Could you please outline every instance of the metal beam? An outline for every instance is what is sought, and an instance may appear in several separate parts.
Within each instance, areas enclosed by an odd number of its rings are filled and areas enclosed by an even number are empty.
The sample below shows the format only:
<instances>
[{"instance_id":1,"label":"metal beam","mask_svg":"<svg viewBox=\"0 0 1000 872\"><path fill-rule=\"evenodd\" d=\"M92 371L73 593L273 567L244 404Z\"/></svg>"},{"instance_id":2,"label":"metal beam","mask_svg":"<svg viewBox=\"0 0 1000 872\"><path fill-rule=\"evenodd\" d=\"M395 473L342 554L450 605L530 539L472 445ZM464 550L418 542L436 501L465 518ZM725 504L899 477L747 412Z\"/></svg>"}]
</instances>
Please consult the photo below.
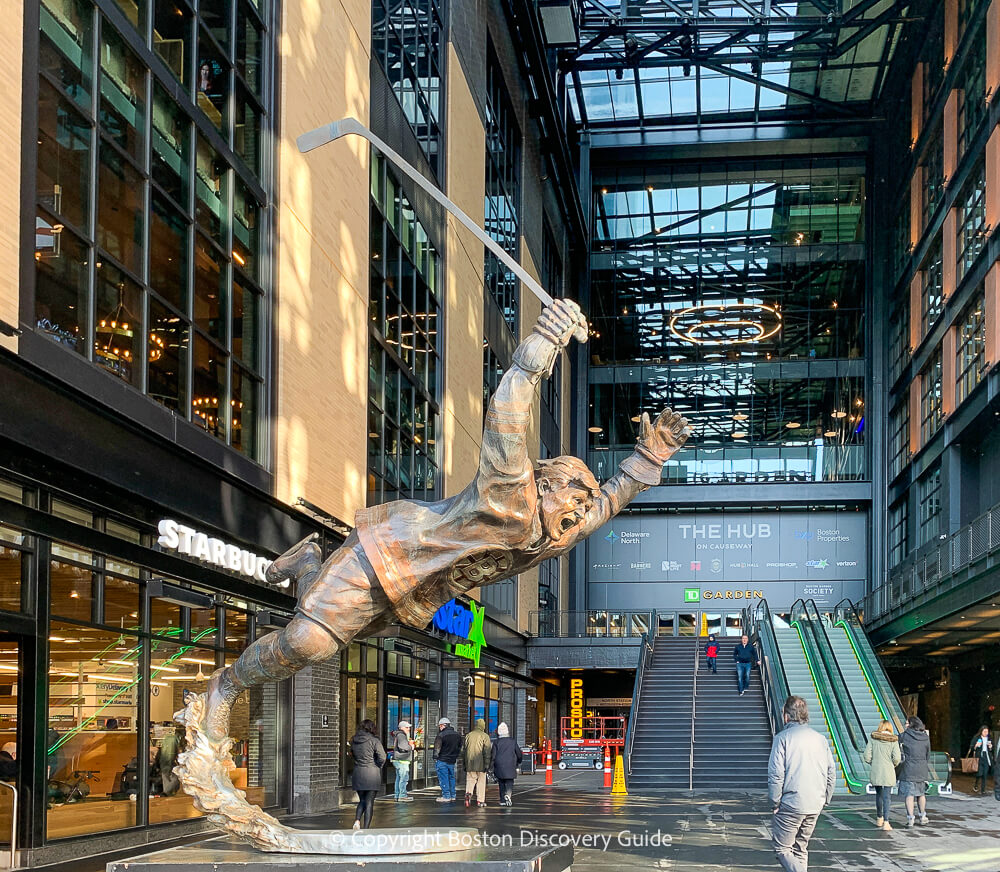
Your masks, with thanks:
<instances>
[{"instance_id":1,"label":"metal beam","mask_svg":"<svg viewBox=\"0 0 1000 872\"><path fill-rule=\"evenodd\" d=\"M861 42L880 28L899 17L900 12L895 5L887 9L870 21L866 21L851 37L836 46L831 58L836 58L841 56Z\"/></svg>"}]
</instances>

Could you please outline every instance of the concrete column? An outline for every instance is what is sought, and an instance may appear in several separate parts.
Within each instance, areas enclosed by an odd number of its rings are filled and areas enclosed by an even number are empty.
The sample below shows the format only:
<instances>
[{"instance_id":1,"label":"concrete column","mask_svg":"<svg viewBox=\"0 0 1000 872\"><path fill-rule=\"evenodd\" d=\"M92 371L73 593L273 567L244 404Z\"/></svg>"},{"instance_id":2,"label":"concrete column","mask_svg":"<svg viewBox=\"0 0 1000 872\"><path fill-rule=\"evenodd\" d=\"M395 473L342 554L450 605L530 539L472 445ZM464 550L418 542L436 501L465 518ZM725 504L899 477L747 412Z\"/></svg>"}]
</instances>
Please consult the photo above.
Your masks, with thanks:
<instances>
[{"instance_id":1,"label":"concrete column","mask_svg":"<svg viewBox=\"0 0 1000 872\"><path fill-rule=\"evenodd\" d=\"M987 11L986 22L986 58L985 81L986 92L991 103L995 100L1000 87L1000 0L993 0Z\"/></svg>"},{"instance_id":2,"label":"concrete column","mask_svg":"<svg viewBox=\"0 0 1000 872\"><path fill-rule=\"evenodd\" d=\"M1000 352L1000 265L994 262L987 273L985 280L985 358L987 368L996 363Z\"/></svg>"},{"instance_id":3,"label":"concrete column","mask_svg":"<svg viewBox=\"0 0 1000 872\"><path fill-rule=\"evenodd\" d=\"M956 208L952 207L948 212L945 218L942 229L942 296L945 301L949 299L956 289L957 267L956 268L957 246L956 238L957 216Z\"/></svg>"},{"instance_id":4,"label":"concrete column","mask_svg":"<svg viewBox=\"0 0 1000 872\"><path fill-rule=\"evenodd\" d=\"M956 533L961 527L962 476L961 471L961 446L952 444L946 448L941 459L941 490L943 505L946 515L940 532L950 535Z\"/></svg>"},{"instance_id":5,"label":"concrete column","mask_svg":"<svg viewBox=\"0 0 1000 872\"><path fill-rule=\"evenodd\" d=\"M988 140L985 152L986 162L986 188L985 192L986 222L989 227L995 229L1000 221L1000 127L995 127Z\"/></svg>"},{"instance_id":6,"label":"concrete column","mask_svg":"<svg viewBox=\"0 0 1000 872\"><path fill-rule=\"evenodd\" d=\"M958 0L944 0L944 19L943 52L945 69L949 67L956 51L959 39L958 30Z\"/></svg>"},{"instance_id":7,"label":"concrete column","mask_svg":"<svg viewBox=\"0 0 1000 872\"><path fill-rule=\"evenodd\" d=\"M514 723L513 725L514 737L520 747L526 745L526 733L527 691L522 688L515 688L514 699Z\"/></svg>"},{"instance_id":8,"label":"concrete column","mask_svg":"<svg viewBox=\"0 0 1000 872\"><path fill-rule=\"evenodd\" d=\"M955 410L956 404L956 379L957 371L956 353L957 331L956 326L951 326L946 332L942 340L942 410L945 418Z\"/></svg>"},{"instance_id":9,"label":"concrete column","mask_svg":"<svg viewBox=\"0 0 1000 872\"><path fill-rule=\"evenodd\" d=\"M924 63L918 63L915 68L911 82L911 146L918 140L922 127L923 105L923 87Z\"/></svg>"}]
</instances>

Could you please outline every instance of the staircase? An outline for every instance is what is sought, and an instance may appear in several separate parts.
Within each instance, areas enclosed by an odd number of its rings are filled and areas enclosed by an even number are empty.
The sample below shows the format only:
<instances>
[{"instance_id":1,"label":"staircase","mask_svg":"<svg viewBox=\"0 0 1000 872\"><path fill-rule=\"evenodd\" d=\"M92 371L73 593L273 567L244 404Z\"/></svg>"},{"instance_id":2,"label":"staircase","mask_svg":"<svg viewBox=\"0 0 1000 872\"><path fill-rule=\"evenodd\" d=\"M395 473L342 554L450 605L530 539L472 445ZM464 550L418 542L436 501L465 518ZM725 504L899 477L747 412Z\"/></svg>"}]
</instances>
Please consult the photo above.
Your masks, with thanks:
<instances>
[{"instance_id":1,"label":"staircase","mask_svg":"<svg viewBox=\"0 0 1000 872\"><path fill-rule=\"evenodd\" d=\"M693 637L657 637L654 643L652 658L643 676L636 722L631 759L631 773L628 778L628 787L637 791L689 787L691 736L691 713L694 684L694 647L697 640Z\"/></svg>"},{"instance_id":2,"label":"staircase","mask_svg":"<svg viewBox=\"0 0 1000 872\"><path fill-rule=\"evenodd\" d=\"M844 626L833 626L824 618L824 625L846 685L848 692L867 735L877 730L882 718L881 712Z\"/></svg>"},{"instance_id":3,"label":"staircase","mask_svg":"<svg viewBox=\"0 0 1000 872\"><path fill-rule=\"evenodd\" d=\"M798 631L794 628L775 626L774 631L789 688L791 694L800 697L806 702L810 717L809 726L826 737L832 750L837 768L836 793L848 793L847 783L843 773L843 764L838 758L836 746L834 745L824 711L820 703L816 687L813 680Z\"/></svg>"},{"instance_id":4,"label":"staircase","mask_svg":"<svg viewBox=\"0 0 1000 872\"><path fill-rule=\"evenodd\" d=\"M644 674L638 707L628 787L638 792L667 789L712 789L724 785L728 788L766 789L771 736L759 670L752 670L749 689L742 698L737 693L736 669L731 656L735 640L721 639L717 675L707 671L703 650L706 639L693 637L660 637L655 640L652 659ZM696 700L695 716L693 780L691 767L692 701ZM695 650L699 651L697 689L695 696Z\"/></svg>"},{"instance_id":5,"label":"staircase","mask_svg":"<svg viewBox=\"0 0 1000 872\"><path fill-rule=\"evenodd\" d=\"M718 674L707 671L704 655L699 662L700 670L697 681L693 785L695 789L709 789L724 786L728 789L766 789L768 763L772 739L760 672L757 668L751 670L749 688L742 697L737 694L737 676L732 654L737 640L719 639ZM706 639L699 640L703 652Z\"/></svg>"}]
</instances>

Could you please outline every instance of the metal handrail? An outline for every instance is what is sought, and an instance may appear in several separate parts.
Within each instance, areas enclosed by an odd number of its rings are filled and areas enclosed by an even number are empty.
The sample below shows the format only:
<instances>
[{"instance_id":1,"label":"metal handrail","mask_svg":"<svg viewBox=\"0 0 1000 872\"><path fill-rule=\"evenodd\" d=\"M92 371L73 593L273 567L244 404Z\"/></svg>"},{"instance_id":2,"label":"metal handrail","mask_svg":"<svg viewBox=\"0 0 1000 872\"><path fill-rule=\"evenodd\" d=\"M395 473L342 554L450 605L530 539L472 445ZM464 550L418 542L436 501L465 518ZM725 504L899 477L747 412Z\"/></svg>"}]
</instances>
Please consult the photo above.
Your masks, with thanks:
<instances>
[{"instance_id":1,"label":"metal handrail","mask_svg":"<svg viewBox=\"0 0 1000 872\"><path fill-rule=\"evenodd\" d=\"M16 860L17 844L16 846L18 815L18 791L15 785L9 782L4 781L0 781L0 787L4 787L10 789L12 793L12 803L13 801L11 820L10 857L9 869L14 869L17 867Z\"/></svg>"},{"instance_id":2,"label":"metal handrail","mask_svg":"<svg viewBox=\"0 0 1000 872\"><path fill-rule=\"evenodd\" d=\"M921 594L942 584L957 571L982 559L1000 548L1000 504L992 507L968 524L944 539L908 557L886 574L884 582L870 592L865 598L864 612L869 619L881 617Z\"/></svg>"},{"instance_id":3,"label":"metal handrail","mask_svg":"<svg viewBox=\"0 0 1000 872\"><path fill-rule=\"evenodd\" d=\"M694 752L695 744L695 729L697 694L697 686L699 670L699 661L701 638L697 630L694 639L695 643L694 650L694 672L692 692L691 721L689 763L689 790L693 789ZM696 622L696 627L700 627L701 615L699 612Z\"/></svg>"},{"instance_id":4,"label":"metal handrail","mask_svg":"<svg viewBox=\"0 0 1000 872\"><path fill-rule=\"evenodd\" d=\"M790 691L780 651L774 631L771 615L766 599L762 599L753 607L744 609L744 625L751 634L751 639L761 648L761 675L764 688L766 704L773 734L777 734L783 727L783 709L784 703L790 695Z\"/></svg>"},{"instance_id":5,"label":"metal handrail","mask_svg":"<svg viewBox=\"0 0 1000 872\"><path fill-rule=\"evenodd\" d=\"M634 684L631 710L627 727L625 744L626 766L628 774L632 775L631 762L635 732L638 715L642 681L647 661L652 656L653 646L649 643L649 634L643 634L640 643L640 651Z\"/></svg>"}]
</instances>

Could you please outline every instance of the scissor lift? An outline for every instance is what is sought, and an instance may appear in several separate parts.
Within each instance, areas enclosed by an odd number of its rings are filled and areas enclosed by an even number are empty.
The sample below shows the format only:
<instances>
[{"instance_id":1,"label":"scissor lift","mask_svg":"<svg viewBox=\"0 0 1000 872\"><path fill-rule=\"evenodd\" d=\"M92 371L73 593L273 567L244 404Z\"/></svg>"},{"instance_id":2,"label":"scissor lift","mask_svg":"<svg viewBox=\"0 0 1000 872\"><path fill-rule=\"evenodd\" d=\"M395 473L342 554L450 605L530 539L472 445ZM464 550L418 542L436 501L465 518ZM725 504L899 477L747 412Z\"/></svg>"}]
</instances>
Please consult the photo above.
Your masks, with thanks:
<instances>
[{"instance_id":1,"label":"scissor lift","mask_svg":"<svg viewBox=\"0 0 1000 872\"><path fill-rule=\"evenodd\" d=\"M624 748L626 732L626 718L619 716L587 716L580 718L565 716L560 719L560 752L558 769L577 768L586 768L603 769L603 757L605 748Z\"/></svg>"}]
</instances>

